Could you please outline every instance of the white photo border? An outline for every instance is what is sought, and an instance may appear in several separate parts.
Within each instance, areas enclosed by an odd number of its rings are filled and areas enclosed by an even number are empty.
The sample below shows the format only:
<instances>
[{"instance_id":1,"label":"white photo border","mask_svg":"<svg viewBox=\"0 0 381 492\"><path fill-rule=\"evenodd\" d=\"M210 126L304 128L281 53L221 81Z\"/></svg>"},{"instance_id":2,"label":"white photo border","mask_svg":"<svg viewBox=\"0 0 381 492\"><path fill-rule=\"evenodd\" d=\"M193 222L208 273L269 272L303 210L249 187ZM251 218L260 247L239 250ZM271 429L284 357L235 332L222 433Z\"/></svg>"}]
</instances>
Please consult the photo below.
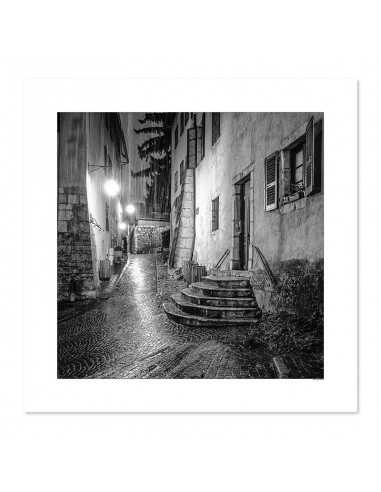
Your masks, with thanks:
<instances>
[{"instance_id":1,"label":"white photo border","mask_svg":"<svg viewBox=\"0 0 381 492\"><path fill-rule=\"evenodd\" d=\"M24 191L23 196L24 218L24 411L29 412L357 412L357 392L357 81L353 79L25 79L24 84ZM85 111L107 112L178 111L197 111L290 112L324 112L325 270L324 274L325 332L324 380L195 380L57 379L57 242L56 219L57 167L56 112Z\"/></svg>"}]
</instances>

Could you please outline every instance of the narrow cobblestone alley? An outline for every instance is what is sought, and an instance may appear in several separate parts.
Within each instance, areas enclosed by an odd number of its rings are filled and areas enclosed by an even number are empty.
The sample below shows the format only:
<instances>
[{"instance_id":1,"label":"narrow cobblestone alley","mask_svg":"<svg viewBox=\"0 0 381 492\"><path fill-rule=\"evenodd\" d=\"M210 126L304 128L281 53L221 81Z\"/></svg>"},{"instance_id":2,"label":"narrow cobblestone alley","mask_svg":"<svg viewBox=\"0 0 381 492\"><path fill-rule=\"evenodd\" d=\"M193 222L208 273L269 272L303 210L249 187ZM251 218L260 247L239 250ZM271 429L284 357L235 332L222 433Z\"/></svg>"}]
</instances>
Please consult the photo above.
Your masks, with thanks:
<instances>
[{"instance_id":1,"label":"narrow cobblestone alley","mask_svg":"<svg viewBox=\"0 0 381 492\"><path fill-rule=\"evenodd\" d=\"M127 269L111 296L108 300L96 302L85 311L58 324L58 378L275 378L271 354L262 353L261 347L255 348L256 327L218 328L193 328L172 324L156 301L155 256L148 255L131 255Z\"/></svg>"}]
</instances>

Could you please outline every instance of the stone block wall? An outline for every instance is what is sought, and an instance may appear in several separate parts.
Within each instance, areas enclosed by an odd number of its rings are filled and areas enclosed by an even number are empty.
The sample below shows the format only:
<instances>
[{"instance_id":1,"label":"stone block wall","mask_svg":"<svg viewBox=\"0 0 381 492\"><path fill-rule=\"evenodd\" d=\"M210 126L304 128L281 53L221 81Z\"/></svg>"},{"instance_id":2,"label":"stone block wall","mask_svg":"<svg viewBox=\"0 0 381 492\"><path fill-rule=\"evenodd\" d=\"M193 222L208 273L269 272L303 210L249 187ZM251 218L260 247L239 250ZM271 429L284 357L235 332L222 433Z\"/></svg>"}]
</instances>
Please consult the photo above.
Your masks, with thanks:
<instances>
[{"instance_id":1,"label":"stone block wall","mask_svg":"<svg viewBox=\"0 0 381 492\"><path fill-rule=\"evenodd\" d=\"M96 288L93 266L91 235L88 210L86 188L84 187L67 187L58 189L58 226L57 237L58 249L57 253L58 295L58 301L68 300L69 296L70 280L82 280L82 291L94 291Z\"/></svg>"},{"instance_id":2,"label":"stone block wall","mask_svg":"<svg viewBox=\"0 0 381 492\"><path fill-rule=\"evenodd\" d=\"M183 260L190 260L194 238L194 216L195 212L194 207L193 169L187 169L185 174L183 186L184 187L179 224L179 233L176 245L174 264L174 268L179 268L183 266Z\"/></svg>"},{"instance_id":3,"label":"stone block wall","mask_svg":"<svg viewBox=\"0 0 381 492\"><path fill-rule=\"evenodd\" d=\"M134 254L149 253L150 249L153 250L162 246L162 232L169 229L169 226L161 226L157 227L153 226L136 226L134 230L134 234L131 246L132 252Z\"/></svg>"}]
</instances>

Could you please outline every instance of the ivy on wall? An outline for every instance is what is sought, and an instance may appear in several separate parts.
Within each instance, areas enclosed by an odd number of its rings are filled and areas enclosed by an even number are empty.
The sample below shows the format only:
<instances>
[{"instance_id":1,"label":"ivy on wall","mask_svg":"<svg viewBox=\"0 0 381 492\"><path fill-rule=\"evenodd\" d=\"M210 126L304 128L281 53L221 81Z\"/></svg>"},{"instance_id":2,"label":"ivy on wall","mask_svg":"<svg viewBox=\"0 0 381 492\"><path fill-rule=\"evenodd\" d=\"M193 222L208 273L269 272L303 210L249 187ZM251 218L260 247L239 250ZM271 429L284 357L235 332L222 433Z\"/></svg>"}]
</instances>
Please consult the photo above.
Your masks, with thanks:
<instances>
[{"instance_id":1,"label":"ivy on wall","mask_svg":"<svg viewBox=\"0 0 381 492\"><path fill-rule=\"evenodd\" d=\"M275 275L277 279L277 285L272 295L272 301L277 306L278 310L286 310L307 318L319 319L323 317L324 311L324 266L323 259L317 262L311 263L307 261L295 260L278 263L273 269Z\"/></svg>"}]
</instances>

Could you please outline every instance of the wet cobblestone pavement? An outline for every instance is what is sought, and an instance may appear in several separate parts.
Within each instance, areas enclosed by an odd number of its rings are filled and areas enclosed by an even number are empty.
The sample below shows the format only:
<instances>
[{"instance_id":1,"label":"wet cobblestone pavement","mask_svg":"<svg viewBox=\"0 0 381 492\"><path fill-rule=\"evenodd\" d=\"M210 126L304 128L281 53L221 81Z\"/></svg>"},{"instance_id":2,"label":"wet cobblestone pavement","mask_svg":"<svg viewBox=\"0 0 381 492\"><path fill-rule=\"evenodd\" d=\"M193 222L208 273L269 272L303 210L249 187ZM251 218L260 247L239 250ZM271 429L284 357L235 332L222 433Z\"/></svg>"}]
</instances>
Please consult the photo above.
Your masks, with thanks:
<instances>
[{"instance_id":1,"label":"wet cobblestone pavement","mask_svg":"<svg viewBox=\"0 0 381 492\"><path fill-rule=\"evenodd\" d=\"M98 301L79 311L77 316L61 319L58 325L58 378L276 378L271 355L265 352L260 344L256 344L257 327L221 328L192 328L174 324L169 321L157 299L156 284L155 259L154 255L130 255L129 264L119 283L108 300Z\"/></svg>"}]
</instances>

